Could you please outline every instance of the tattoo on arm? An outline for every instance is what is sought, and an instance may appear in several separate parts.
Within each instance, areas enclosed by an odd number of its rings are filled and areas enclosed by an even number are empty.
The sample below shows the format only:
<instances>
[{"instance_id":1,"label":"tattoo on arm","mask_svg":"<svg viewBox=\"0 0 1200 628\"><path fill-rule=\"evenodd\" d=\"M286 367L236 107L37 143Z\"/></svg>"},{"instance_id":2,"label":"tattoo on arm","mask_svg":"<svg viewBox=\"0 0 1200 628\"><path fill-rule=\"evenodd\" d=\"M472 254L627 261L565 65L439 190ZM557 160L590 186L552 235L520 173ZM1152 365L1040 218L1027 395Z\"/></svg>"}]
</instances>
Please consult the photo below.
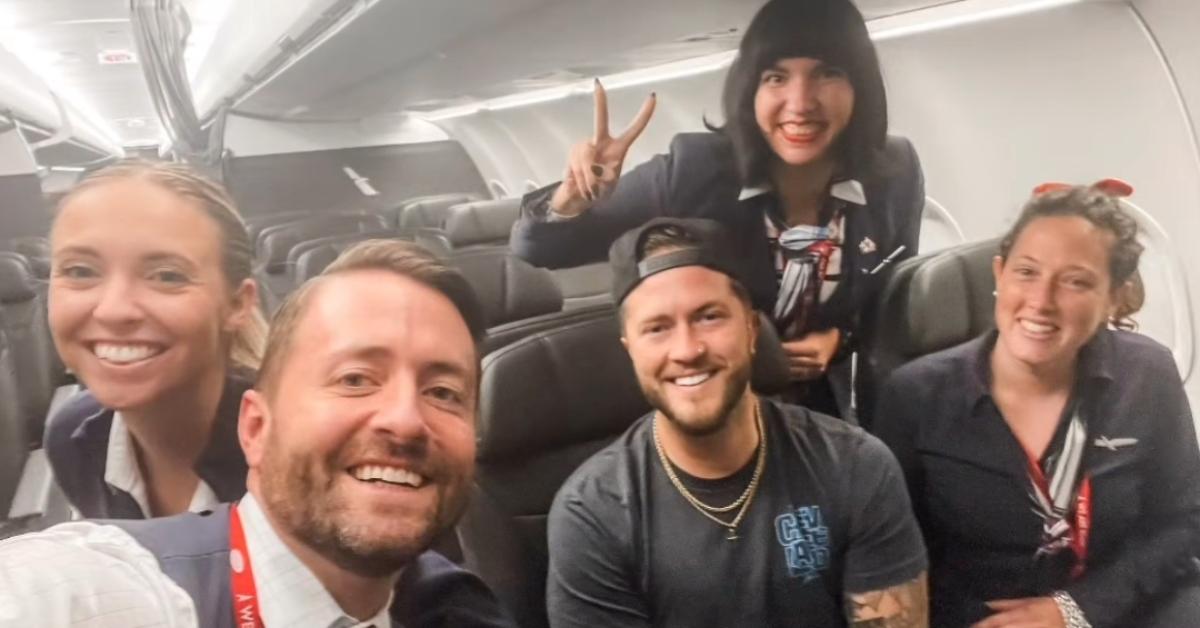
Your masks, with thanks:
<instances>
[{"instance_id":1,"label":"tattoo on arm","mask_svg":"<svg viewBox=\"0 0 1200 628\"><path fill-rule=\"evenodd\" d=\"M862 593L846 594L846 612L851 628L928 628L928 608L927 575L923 571L916 579L887 589Z\"/></svg>"}]
</instances>

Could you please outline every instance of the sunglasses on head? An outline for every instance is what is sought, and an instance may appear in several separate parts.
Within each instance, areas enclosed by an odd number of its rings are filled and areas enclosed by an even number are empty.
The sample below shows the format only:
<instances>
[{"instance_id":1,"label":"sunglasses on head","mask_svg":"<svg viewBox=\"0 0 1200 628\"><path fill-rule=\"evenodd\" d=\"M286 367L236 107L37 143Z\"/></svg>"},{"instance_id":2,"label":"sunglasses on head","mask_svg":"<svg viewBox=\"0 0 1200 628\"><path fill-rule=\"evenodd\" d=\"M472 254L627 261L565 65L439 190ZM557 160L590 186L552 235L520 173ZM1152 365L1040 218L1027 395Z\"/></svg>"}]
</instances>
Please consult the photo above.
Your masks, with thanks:
<instances>
[{"instance_id":1,"label":"sunglasses on head","mask_svg":"<svg viewBox=\"0 0 1200 628\"><path fill-rule=\"evenodd\" d=\"M1090 185L1089 187L1097 190L1109 196L1116 198L1122 198L1131 196L1134 190L1131 185L1119 179L1111 178L1106 178ZM1066 183L1058 182L1047 182L1037 185L1033 190L1033 196L1039 196L1051 192L1070 188L1075 186Z\"/></svg>"}]
</instances>

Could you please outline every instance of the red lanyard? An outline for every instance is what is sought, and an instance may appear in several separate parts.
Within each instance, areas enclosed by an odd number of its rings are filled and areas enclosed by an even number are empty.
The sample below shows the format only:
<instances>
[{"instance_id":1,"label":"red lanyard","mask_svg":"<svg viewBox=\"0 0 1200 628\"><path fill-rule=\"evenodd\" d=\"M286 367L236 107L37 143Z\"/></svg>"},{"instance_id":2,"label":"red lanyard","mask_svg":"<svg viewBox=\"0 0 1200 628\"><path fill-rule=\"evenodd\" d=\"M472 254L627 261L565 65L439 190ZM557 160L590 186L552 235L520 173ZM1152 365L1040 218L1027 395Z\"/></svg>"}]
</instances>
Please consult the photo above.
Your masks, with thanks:
<instances>
[{"instance_id":1,"label":"red lanyard","mask_svg":"<svg viewBox=\"0 0 1200 628\"><path fill-rule=\"evenodd\" d=\"M243 529L238 512L237 503L230 506L230 558L234 624L240 628L264 628L259 610L256 586L254 581L251 563Z\"/></svg>"},{"instance_id":2,"label":"red lanyard","mask_svg":"<svg viewBox=\"0 0 1200 628\"><path fill-rule=\"evenodd\" d=\"M1074 522L1072 529L1071 547L1077 558L1076 564L1072 568L1071 575L1072 579L1077 579L1082 576L1085 570L1092 519L1092 507L1091 503L1092 491L1090 477L1085 476L1080 484L1076 502ZM1027 461L1030 474L1034 481L1035 488L1039 491L1047 503L1053 503L1048 482L1042 470L1035 460L1027 456Z\"/></svg>"}]
</instances>

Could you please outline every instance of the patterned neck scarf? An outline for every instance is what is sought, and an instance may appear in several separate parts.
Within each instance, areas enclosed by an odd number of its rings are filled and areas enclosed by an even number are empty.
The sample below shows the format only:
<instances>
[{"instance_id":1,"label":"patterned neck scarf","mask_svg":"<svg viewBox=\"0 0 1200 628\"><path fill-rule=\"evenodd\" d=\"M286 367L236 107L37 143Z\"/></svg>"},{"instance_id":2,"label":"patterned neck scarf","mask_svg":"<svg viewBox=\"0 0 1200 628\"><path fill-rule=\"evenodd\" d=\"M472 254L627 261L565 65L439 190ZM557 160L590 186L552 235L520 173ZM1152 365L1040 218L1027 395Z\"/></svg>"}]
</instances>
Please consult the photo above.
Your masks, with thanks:
<instances>
[{"instance_id":1,"label":"patterned neck scarf","mask_svg":"<svg viewBox=\"0 0 1200 628\"><path fill-rule=\"evenodd\" d=\"M1079 411L1078 403L1073 402L1071 416L1065 436L1058 451L1047 457L1047 470L1035 460L1027 457L1027 469L1030 483L1029 494L1035 512L1042 520L1042 537L1034 560L1056 555L1069 548L1075 553L1075 562L1071 572L1072 578L1079 578L1084 572L1091 525L1091 481L1082 471L1082 463L1087 441L1087 426ZM1045 471L1050 471L1048 478Z\"/></svg>"}]
</instances>

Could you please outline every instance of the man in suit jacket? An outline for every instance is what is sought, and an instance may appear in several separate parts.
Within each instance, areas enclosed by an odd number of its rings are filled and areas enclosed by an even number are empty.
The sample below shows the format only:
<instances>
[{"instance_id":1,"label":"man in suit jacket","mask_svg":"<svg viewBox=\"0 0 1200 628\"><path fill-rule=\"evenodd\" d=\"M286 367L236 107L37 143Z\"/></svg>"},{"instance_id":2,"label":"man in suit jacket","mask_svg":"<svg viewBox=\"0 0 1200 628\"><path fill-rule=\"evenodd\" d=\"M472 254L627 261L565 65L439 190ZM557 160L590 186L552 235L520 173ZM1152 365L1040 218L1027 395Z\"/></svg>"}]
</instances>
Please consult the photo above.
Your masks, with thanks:
<instances>
[{"instance_id":1,"label":"man in suit jacket","mask_svg":"<svg viewBox=\"0 0 1200 628\"><path fill-rule=\"evenodd\" d=\"M434 538L453 526L465 506L475 455L474 422L479 363L476 344L484 331L483 313L466 279L419 248L390 240L358 245L290 297L277 313L257 385L241 401L238 434L248 465L247 494L240 502L205 513L142 521L72 523L0 543L0 624L118 626L406 626L511 626L484 583L428 549Z\"/></svg>"}]
</instances>

